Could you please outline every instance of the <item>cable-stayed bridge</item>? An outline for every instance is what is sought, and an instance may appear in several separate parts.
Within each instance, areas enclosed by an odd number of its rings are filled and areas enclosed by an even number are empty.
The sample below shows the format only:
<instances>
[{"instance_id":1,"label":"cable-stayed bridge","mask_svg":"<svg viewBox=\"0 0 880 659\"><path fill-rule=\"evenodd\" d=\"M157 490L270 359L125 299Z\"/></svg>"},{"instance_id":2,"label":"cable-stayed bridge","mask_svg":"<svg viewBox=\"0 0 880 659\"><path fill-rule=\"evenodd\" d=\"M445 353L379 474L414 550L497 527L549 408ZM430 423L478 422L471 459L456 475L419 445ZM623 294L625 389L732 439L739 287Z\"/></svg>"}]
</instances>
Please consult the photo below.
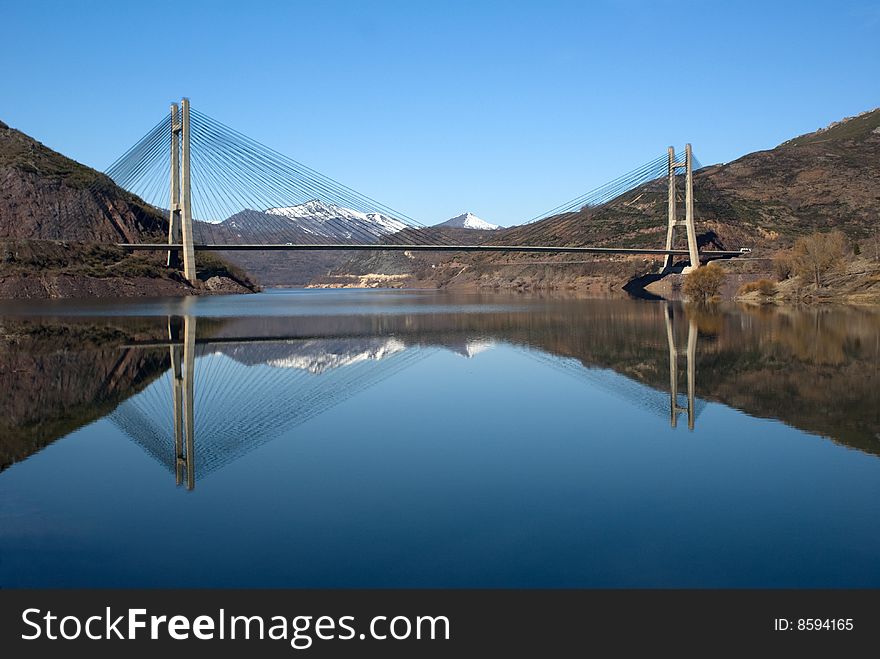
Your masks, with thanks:
<instances>
[{"instance_id":1,"label":"cable-stayed bridge","mask_svg":"<svg viewBox=\"0 0 880 659\"><path fill-rule=\"evenodd\" d=\"M513 233L509 229L493 232L452 231L440 226L428 226L250 138L195 109L184 99L181 105L172 104L170 112L106 170L107 176L169 217L168 241L119 244L129 250L168 250L168 266L182 266L187 280L196 280L195 250L356 250L625 254L664 256L664 272L680 257L695 268L708 259L736 257L745 250L701 250L697 239L694 214L693 171L701 166L688 145L679 154L671 147L664 154L607 183L520 224ZM590 214L651 182L664 186L668 197L666 244L653 247L597 246L571 237L571 230L589 221ZM676 234L683 230L688 247L677 248ZM682 214L679 191L684 189ZM507 235L515 235L515 243L508 240Z\"/></svg>"},{"instance_id":2,"label":"cable-stayed bridge","mask_svg":"<svg viewBox=\"0 0 880 659\"><path fill-rule=\"evenodd\" d=\"M405 334L378 335L359 333L319 336L218 336L197 338L197 317L169 317L168 340L139 341L125 349L168 349L171 367L144 389L119 405L110 415L112 422L154 459L175 474L176 482L193 490L197 481L296 427L414 365L444 347L470 357L492 344L485 338L469 339L474 334L441 332L435 336L421 328L410 341ZM664 324L669 348L670 391L663 392L606 369L586 368L582 362L530 348L525 352L543 363L634 406L668 420L674 429L681 414L686 414L690 430L705 404L695 397L697 328L694 320L688 322L687 349L677 349L672 314L667 306ZM683 355L687 361L686 395L678 394L678 364Z\"/></svg>"}]
</instances>

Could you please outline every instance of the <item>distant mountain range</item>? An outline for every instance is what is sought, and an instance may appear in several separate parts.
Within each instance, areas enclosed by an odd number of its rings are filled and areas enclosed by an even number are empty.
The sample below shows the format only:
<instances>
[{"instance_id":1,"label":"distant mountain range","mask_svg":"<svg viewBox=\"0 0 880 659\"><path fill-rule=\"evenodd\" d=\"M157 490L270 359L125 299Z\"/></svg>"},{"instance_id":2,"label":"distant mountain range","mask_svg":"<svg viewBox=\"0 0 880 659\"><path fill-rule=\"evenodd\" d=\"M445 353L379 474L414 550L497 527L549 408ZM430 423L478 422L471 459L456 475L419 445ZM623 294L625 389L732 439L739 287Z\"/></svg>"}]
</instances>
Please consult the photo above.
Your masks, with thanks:
<instances>
[{"instance_id":1,"label":"distant mountain range","mask_svg":"<svg viewBox=\"0 0 880 659\"><path fill-rule=\"evenodd\" d=\"M412 228L403 222L380 213L373 212L367 213L314 199L304 203L287 207L271 208L264 211L245 209L216 224L201 223L196 236L207 234L213 236L205 242L218 242L218 236L231 242L287 242L310 243L347 242L369 243L378 242L385 236ZM498 230L500 226L484 221L469 211L434 226L433 229Z\"/></svg>"},{"instance_id":2,"label":"distant mountain range","mask_svg":"<svg viewBox=\"0 0 880 659\"><path fill-rule=\"evenodd\" d=\"M379 237L405 229L408 225L380 213L365 213L314 199L302 204L287 207L267 209L266 214L283 217L295 223L305 232L328 237L357 238L359 232L365 235Z\"/></svg>"},{"instance_id":3,"label":"distant mountain range","mask_svg":"<svg viewBox=\"0 0 880 659\"><path fill-rule=\"evenodd\" d=\"M397 235L397 242L475 242L485 239L485 232L494 232L500 228L468 212L431 227L415 228L381 213L363 212L314 199L301 204L264 210L245 209L218 223L195 222L194 230L196 242L215 243L251 243L256 244L279 243L305 244L310 243L380 243L385 237ZM280 252L228 252L225 257L244 269L264 285L299 285L306 284L338 267L353 256L349 253L332 251L287 253Z\"/></svg>"},{"instance_id":4,"label":"distant mountain range","mask_svg":"<svg viewBox=\"0 0 880 659\"><path fill-rule=\"evenodd\" d=\"M382 237L406 229L408 225L380 213L365 213L315 199L304 203L287 207L271 208L264 211L245 209L216 224L200 222L199 232L221 237L232 242L292 242L307 243L354 242L366 243L379 242Z\"/></svg>"}]
</instances>

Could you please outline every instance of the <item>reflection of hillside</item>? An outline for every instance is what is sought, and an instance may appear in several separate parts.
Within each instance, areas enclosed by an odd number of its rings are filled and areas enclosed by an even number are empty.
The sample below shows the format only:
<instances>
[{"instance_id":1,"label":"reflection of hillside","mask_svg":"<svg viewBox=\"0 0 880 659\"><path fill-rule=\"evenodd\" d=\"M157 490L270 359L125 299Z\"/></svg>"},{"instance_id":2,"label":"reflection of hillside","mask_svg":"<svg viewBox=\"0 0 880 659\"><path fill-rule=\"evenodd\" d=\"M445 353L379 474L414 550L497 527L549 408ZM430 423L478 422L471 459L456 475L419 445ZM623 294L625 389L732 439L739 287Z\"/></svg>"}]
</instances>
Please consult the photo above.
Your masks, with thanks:
<instances>
[{"instance_id":1,"label":"reflection of hillside","mask_svg":"<svg viewBox=\"0 0 880 659\"><path fill-rule=\"evenodd\" d=\"M701 331L696 364L698 397L716 401L756 416L777 419L800 429L825 436L858 449L880 454L880 316L876 311L844 308L698 311L676 307L678 318L693 317ZM606 315L591 315L570 332L548 331L538 346L554 354L574 357L587 366L604 366L657 389L668 389L668 359L664 357L665 339L658 318L661 306L651 304L635 315L621 309ZM677 343L684 342L685 322L676 323Z\"/></svg>"},{"instance_id":2,"label":"reflection of hillside","mask_svg":"<svg viewBox=\"0 0 880 659\"><path fill-rule=\"evenodd\" d=\"M880 313L857 309L812 309L694 311L677 308L677 316L693 317L701 331L696 364L698 397L716 401L756 416L777 419L806 431L820 434L856 448L880 455ZM662 358L664 340L650 310L636 316L619 313L612 317L586 319L580 330L567 335L546 337L543 349L579 359L584 365L606 367L660 390L668 387L667 359ZM676 332L681 332L686 324L679 321Z\"/></svg>"},{"instance_id":3,"label":"reflection of hillside","mask_svg":"<svg viewBox=\"0 0 880 659\"><path fill-rule=\"evenodd\" d=\"M313 379L357 369L367 372L412 347L441 347L469 357L499 341L577 360L586 367L610 369L636 383L664 392L669 390L669 355L663 304L621 300L520 300L500 305L491 297L487 306L418 309L418 305L377 313L236 318L198 321L199 355L216 354L246 367L268 365L275 371L296 370ZM676 306L673 310L676 346L687 344L688 321L693 320L700 333L696 354L696 393L699 398L719 402L755 416L769 417L874 454L880 454L880 313L851 309L724 310L716 312L699 312ZM130 321L118 318L104 321L43 321L20 329L6 322L0 347L0 466L5 467L86 423L110 413L120 403L146 387L169 368L168 348L161 344L167 337L167 320L158 318ZM226 386L212 381L211 388Z\"/></svg>"},{"instance_id":4,"label":"reflection of hillside","mask_svg":"<svg viewBox=\"0 0 880 659\"><path fill-rule=\"evenodd\" d=\"M108 414L123 400L140 390L168 367L167 351L122 350L116 345L125 333L104 328L96 333L93 328L17 324L3 323L4 340L0 341L0 471L31 455L61 437Z\"/></svg>"},{"instance_id":5,"label":"reflection of hillside","mask_svg":"<svg viewBox=\"0 0 880 659\"><path fill-rule=\"evenodd\" d=\"M698 362L701 393L756 416L775 418L807 431L822 434L858 449L880 454L880 314L852 309L807 309L722 315L722 328L701 353Z\"/></svg>"}]
</instances>

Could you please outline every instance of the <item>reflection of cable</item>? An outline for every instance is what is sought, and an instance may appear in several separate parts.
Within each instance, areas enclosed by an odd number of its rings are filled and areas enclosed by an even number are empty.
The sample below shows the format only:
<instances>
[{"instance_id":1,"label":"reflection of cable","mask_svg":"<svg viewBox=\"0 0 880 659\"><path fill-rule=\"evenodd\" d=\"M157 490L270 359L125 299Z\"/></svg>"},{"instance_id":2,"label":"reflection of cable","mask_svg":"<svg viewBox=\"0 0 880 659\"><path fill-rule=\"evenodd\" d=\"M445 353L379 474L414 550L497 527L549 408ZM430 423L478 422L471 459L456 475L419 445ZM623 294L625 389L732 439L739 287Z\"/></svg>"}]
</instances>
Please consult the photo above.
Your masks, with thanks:
<instances>
[{"instance_id":1,"label":"reflection of cable","mask_svg":"<svg viewBox=\"0 0 880 659\"><path fill-rule=\"evenodd\" d=\"M524 351L528 356L560 372L606 392L625 402L639 407L666 419L669 414L669 393L639 382L610 369L600 368L588 368L575 358L562 358L539 351L529 349ZM706 406L706 402L696 398L694 411L696 419ZM687 408L687 394L678 394L677 405Z\"/></svg>"},{"instance_id":2,"label":"reflection of cable","mask_svg":"<svg viewBox=\"0 0 880 659\"><path fill-rule=\"evenodd\" d=\"M200 478L241 457L248 452L413 365L434 352L430 348L408 348L378 360L369 359L316 374L305 369L270 366L264 363L249 365L237 360L234 349L221 349L201 344L197 349L194 386L195 394L195 465ZM143 391L121 404L110 416L113 422L147 452L170 470L174 471L172 385L170 370ZM281 348L299 345L297 340L260 345ZM356 348L363 342L347 341Z\"/></svg>"}]
</instances>

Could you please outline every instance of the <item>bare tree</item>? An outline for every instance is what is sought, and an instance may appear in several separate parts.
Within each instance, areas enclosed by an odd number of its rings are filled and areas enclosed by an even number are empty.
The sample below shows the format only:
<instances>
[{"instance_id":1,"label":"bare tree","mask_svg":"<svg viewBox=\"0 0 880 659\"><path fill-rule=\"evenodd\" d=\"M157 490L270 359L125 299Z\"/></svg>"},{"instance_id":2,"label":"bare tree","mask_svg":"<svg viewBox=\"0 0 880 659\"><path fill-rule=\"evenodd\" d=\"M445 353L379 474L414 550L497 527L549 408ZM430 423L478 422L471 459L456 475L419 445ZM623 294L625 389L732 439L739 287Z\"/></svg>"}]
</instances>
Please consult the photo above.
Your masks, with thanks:
<instances>
[{"instance_id":1,"label":"bare tree","mask_svg":"<svg viewBox=\"0 0 880 659\"><path fill-rule=\"evenodd\" d=\"M845 257L847 250L847 240L843 233L836 231L826 233L814 233L798 239L791 252L791 261L793 270L801 279L812 279L817 288L821 288L826 274L830 271L841 268L845 262Z\"/></svg>"}]
</instances>

